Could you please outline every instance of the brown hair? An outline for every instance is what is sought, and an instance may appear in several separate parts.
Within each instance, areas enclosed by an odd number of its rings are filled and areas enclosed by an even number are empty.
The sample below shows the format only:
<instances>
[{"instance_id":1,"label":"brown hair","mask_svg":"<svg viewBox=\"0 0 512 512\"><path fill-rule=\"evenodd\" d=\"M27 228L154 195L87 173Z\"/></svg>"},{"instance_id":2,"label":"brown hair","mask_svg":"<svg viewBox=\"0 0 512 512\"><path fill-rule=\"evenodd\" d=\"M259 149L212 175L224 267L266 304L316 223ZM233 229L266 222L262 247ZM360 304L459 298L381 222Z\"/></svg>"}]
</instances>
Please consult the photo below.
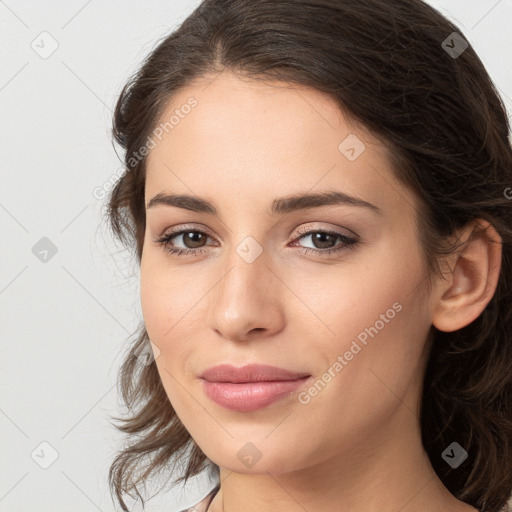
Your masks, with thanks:
<instances>
[{"instance_id":1,"label":"brown hair","mask_svg":"<svg viewBox=\"0 0 512 512\"><path fill-rule=\"evenodd\" d=\"M417 0L204 0L173 33L161 41L123 88L114 111L113 135L125 152L125 172L110 194L107 212L109 225L122 244L134 248L140 265L145 228L144 186L146 158L139 155L172 95L196 79L227 70L258 80L279 80L312 87L335 98L341 108L379 137L391 150L395 176L419 196L418 233L431 276L440 272L438 258L458 248L448 242L455 231L477 217L489 221L502 237L502 267L495 295L480 316L467 326L454 332L430 331L431 350L424 382L420 419L424 447L438 476L453 495L484 512L498 512L506 503L512 489L512 200L512 149L508 139L510 127L503 102L471 44L466 49L461 31L433 8ZM173 485L206 469L218 475L219 467L205 456L179 420L163 388L155 363L140 365L137 355L149 338L142 324L121 366L119 377L120 394L130 413L118 427L132 442L117 454L109 473L110 488L125 511L129 511L122 497L134 491L144 503L138 487L152 475L162 471L169 476L179 462L186 462L184 474ZM458 469L452 469L440 455L455 440L470 454Z\"/></svg>"}]
</instances>

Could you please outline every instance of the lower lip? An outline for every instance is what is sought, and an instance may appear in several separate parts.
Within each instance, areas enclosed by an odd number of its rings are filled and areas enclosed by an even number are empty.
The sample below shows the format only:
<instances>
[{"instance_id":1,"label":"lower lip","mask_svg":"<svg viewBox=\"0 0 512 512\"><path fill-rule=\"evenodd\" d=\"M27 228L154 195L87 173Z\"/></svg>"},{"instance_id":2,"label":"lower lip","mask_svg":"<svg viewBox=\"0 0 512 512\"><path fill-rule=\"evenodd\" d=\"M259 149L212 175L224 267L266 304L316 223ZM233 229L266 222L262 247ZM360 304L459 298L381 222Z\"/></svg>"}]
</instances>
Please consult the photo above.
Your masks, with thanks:
<instances>
[{"instance_id":1,"label":"lower lip","mask_svg":"<svg viewBox=\"0 0 512 512\"><path fill-rule=\"evenodd\" d=\"M269 381L242 383L216 382L212 382L202 379L205 393L212 400L218 404L228 409L244 412L248 412L260 409L292 393L305 384L312 377L305 377L297 380L279 381Z\"/></svg>"}]
</instances>

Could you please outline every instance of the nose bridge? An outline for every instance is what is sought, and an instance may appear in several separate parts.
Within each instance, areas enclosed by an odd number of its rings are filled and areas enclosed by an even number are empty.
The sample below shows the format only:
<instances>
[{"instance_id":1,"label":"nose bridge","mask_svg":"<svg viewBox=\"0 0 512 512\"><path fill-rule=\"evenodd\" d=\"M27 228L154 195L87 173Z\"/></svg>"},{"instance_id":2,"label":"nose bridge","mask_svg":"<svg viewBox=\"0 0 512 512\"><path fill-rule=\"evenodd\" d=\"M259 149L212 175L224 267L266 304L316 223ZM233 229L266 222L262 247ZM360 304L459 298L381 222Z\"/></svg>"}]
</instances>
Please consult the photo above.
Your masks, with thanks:
<instances>
[{"instance_id":1,"label":"nose bridge","mask_svg":"<svg viewBox=\"0 0 512 512\"><path fill-rule=\"evenodd\" d=\"M246 237L238 245L234 246L226 254L222 272L210 305L210 325L226 337L235 339L245 336L247 332L255 328L269 327L275 319L274 316L277 310L275 301L277 296L271 289L273 280L271 276L272 272L269 267L269 259L262 246L253 237Z\"/></svg>"},{"instance_id":2,"label":"nose bridge","mask_svg":"<svg viewBox=\"0 0 512 512\"><path fill-rule=\"evenodd\" d=\"M227 301L229 304L244 301L251 297L255 299L258 294L265 293L263 286L264 283L268 284L269 279L266 274L272 274L268 266L269 262L266 253L265 254L263 248L253 237L247 237L237 245L232 248L226 257L225 264L226 271L218 287L219 301Z\"/></svg>"}]
</instances>

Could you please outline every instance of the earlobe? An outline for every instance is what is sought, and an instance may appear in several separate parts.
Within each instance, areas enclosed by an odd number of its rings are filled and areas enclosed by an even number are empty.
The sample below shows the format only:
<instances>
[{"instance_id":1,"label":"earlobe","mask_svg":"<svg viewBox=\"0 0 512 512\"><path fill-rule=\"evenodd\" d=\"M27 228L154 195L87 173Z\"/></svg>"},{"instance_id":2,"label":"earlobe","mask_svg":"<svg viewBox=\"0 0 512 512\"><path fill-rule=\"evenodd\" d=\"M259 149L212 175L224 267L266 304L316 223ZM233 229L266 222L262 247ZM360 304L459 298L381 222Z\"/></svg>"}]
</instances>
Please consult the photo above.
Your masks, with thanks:
<instances>
[{"instance_id":1,"label":"earlobe","mask_svg":"<svg viewBox=\"0 0 512 512\"><path fill-rule=\"evenodd\" d=\"M446 280L440 281L438 287L438 296L433 313L432 324L440 331L450 332L463 328L478 318L490 301L495 293L499 278L501 266L502 248L502 239L495 229L489 222L478 219L466 225L459 237L463 245L450 258L450 272Z\"/></svg>"}]
</instances>

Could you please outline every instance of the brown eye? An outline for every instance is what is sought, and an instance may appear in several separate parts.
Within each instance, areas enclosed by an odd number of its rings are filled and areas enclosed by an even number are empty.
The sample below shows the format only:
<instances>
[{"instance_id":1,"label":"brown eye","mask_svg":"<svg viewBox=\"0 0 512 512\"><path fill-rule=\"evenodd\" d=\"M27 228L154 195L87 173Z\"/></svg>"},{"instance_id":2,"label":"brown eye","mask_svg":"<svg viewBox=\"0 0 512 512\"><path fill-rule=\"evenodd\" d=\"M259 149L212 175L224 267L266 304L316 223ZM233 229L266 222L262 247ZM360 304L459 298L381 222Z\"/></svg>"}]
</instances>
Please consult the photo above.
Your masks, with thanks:
<instances>
[{"instance_id":1,"label":"brown eye","mask_svg":"<svg viewBox=\"0 0 512 512\"><path fill-rule=\"evenodd\" d=\"M207 237L208 236L199 231L185 231L187 232L182 232L178 234L175 234L172 238L179 236L183 236L182 240L186 248L195 249L193 248L203 247Z\"/></svg>"},{"instance_id":2,"label":"brown eye","mask_svg":"<svg viewBox=\"0 0 512 512\"><path fill-rule=\"evenodd\" d=\"M305 247L299 244L301 251L308 253L323 255L334 253L340 251L354 248L358 242L358 239L335 231L316 229L318 230L299 230L300 237L296 239L299 241L306 238L311 238L313 247ZM341 243L336 244L337 239L341 241Z\"/></svg>"},{"instance_id":3,"label":"brown eye","mask_svg":"<svg viewBox=\"0 0 512 512\"><path fill-rule=\"evenodd\" d=\"M320 249L326 249L330 248L334 246L336 241L339 237L339 235L334 235L330 233L320 232L316 232L304 236L310 236L312 241L315 248Z\"/></svg>"},{"instance_id":4,"label":"brown eye","mask_svg":"<svg viewBox=\"0 0 512 512\"><path fill-rule=\"evenodd\" d=\"M206 251L206 242L208 238L210 238L208 234L200 230L188 228L168 233L153 241L159 245L163 246L164 250L168 252L179 256L184 255L201 253ZM176 238L179 243L177 246L175 240ZM179 244L184 245L181 248Z\"/></svg>"}]
</instances>

